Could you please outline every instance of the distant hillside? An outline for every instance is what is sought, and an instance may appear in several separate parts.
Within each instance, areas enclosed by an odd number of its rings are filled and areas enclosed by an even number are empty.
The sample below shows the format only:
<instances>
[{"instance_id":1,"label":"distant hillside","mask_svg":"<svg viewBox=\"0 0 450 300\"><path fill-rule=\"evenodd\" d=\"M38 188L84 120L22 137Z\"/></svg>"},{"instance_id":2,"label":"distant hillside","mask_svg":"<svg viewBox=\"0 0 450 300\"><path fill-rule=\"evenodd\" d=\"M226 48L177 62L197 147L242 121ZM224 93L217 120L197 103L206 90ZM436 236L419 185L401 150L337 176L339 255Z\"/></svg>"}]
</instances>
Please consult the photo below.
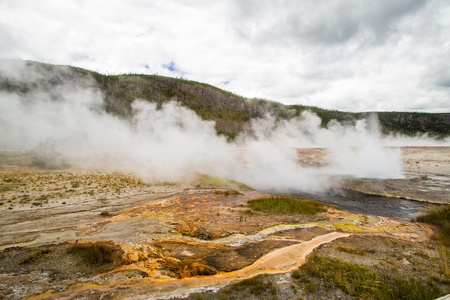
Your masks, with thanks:
<instances>
[{"instance_id":1,"label":"distant hillside","mask_svg":"<svg viewBox=\"0 0 450 300\"><path fill-rule=\"evenodd\" d=\"M216 122L216 131L232 139L243 130L251 119L263 117L268 112L278 118L286 119L298 116L303 110L309 110L317 114L322 120L322 126L326 126L329 121L333 119L341 122L352 123L359 119L366 117L369 113L352 113L336 111L298 105L284 105L277 102L255 99L244 98L210 85L198 82L154 75L105 75L79 68L52 65L34 62L26 62L27 68L41 75L33 82L24 82L4 74L0 74L0 90L13 91L21 93L26 93L36 88L44 89L50 92L53 88L68 82L75 83L82 86L95 85L104 93L105 111L125 118L131 115L131 104L136 99L143 99L160 105L170 100L179 102L184 106L194 110L203 120L212 120ZM420 113L398 112L377 112L383 133L399 133L407 135L414 135L427 133L431 136L442 138L450 136L450 113Z\"/></svg>"}]
</instances>

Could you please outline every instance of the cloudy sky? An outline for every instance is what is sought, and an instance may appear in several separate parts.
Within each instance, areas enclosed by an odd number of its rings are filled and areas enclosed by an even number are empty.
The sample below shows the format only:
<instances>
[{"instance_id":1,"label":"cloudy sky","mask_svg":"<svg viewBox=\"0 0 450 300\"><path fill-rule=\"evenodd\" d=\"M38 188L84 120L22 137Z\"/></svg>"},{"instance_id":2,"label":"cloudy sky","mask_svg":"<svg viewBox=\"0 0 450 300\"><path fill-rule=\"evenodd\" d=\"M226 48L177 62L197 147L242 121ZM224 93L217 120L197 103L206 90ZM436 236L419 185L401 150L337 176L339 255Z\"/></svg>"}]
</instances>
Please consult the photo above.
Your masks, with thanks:
<instances>
[{"instance_id":1,"label":"cloudy sky","mask_svg":"<svg viewBox=\"0 0 450 300\"><path fill-rule=\"evenodd\" d=\"M0 0L0 57L25 59L78 66L108 74L129 73L156 74L190 79L208 83L249 98L255 97L277 101L288 104L300 104L347 111L407 111L450 112L450 0L382 0L372 1L350 0L273 0L163 0L88 0Z\"/></svg>"}]
</instances>

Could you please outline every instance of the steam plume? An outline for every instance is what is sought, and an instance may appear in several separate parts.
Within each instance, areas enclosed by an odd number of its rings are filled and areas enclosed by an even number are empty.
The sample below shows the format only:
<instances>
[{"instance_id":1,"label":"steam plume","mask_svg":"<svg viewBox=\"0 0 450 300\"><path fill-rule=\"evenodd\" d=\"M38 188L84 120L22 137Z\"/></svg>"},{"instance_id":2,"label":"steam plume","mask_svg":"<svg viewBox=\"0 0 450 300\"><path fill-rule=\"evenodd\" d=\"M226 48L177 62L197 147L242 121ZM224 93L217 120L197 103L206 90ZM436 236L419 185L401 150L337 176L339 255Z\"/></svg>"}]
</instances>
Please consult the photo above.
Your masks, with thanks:
<instances>
[{"instance_id":1,"label":"steam plume","mask_svg":"<svg viewBox=\"0 0 450 300\"><path fill-rule=\"evenodd\" d=\"M72 81L60 77L61 84L50 87L45 84L45 78L55 74L43 74L19 61L0 66L0 76L8 79L13 86L34 86L25 93L16 89L0 92L0 148L29 149L49 137L54 140L63 156L85 162L104 161L109 167L123 169L147 178L176 179L198 172L227 177L243 182L257 189L269 189L281 191L299 191L314 192L329 187L328 175L385 178L402 178L400 151L386 146L397 144L398 139L382 137L375 117L358 121L354 125L345 126L332 120L326 128L322 128L320 118L311 112L303 112L299 118L278 121L269 115L252 123L251 134L245 133L238 137L234 143L229 143L222 137L216 135L213 122L203 121L192 111L174 102L165 103L160 110L156 105L143 100L135 100L132 105L133 117L129 121L105 113L102 95L93 83L87 79ZM296 148L328 147L327 164L317 167L307 167L299 165ZM70 77L70 70L65 70L65 75Z\"/></svg>"}]
</instances>

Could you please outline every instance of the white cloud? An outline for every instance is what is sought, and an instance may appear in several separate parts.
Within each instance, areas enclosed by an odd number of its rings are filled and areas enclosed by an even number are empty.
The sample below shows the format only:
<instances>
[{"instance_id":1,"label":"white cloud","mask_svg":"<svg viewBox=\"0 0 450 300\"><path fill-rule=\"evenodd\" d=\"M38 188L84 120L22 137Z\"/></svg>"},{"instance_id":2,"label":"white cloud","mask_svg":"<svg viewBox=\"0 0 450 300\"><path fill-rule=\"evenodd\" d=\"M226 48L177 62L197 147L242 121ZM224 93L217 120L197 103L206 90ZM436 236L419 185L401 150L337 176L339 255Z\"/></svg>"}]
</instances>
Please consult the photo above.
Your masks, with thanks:
<instances>
[{"instance_id":1,"label":"white cloud","mask_svg":"<svg viewBox=\"0 0 450 300\"><path fill-rule=\"evenodd\" d=\"M434 112L450 112L448 64L450 47L450 4L446 0L357 1L351 0L323 1L312 0L300 1L242 1L224 0L220 1L194 0L139 1L99 0L88 1L22 0L2 0L0 4L0 57L28 59L53 63L74 65L106 73L119 73L136 72L187 78L209 83L247 97L258 97L293 104L302 104L349 111L374 110L414 110ZM175 69L170 71L166 66L172 62Z\"/></svg>"}]
</instances>

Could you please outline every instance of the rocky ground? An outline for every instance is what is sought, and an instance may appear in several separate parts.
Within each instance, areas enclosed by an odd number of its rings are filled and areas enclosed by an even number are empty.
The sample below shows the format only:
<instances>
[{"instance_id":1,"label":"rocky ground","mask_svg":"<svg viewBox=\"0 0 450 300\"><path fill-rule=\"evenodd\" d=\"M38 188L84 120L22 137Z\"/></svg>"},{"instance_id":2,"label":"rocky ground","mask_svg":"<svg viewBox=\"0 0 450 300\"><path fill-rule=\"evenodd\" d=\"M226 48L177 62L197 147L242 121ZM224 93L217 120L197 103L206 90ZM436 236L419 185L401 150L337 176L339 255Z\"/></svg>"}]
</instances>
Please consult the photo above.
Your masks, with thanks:
<instances>
[{"instance_id":1,"label":"rocky ground","mask_svg":"<svg viewBox=\"0 0 450 300\"><path fill-rule=\"evenodd\" d=\"M233 181L201 175L184 182L147 182L131 174L82 168L50 171L45 171L30 167L30 159L25 153L2 152L0 156L0 299L38 298L43 299L129 299L243 299L358 299L351 292L329 282L325 277L313 275L302 267L311 253L319 256L364 266L377 274L388 274L398 278L415 278L432 286L442 295L450 292L450 250L431 237L435 229L429 225L378 217L353 214L331 207L327 211L314 215L295 214L277 215L254 211L247 206L247 201L266 195ZM390 183L391 190L397 190L397 198L413 194L414 187L418 189L417 195L430 194L441 202L446 202L444 191L450 171L449 148L403 148L404 170L411 176L398 184ZM314 151L304 150L305 155L314 156ZM425 183L431 177L433 184Z\"/></svg>"}]
</instances>

